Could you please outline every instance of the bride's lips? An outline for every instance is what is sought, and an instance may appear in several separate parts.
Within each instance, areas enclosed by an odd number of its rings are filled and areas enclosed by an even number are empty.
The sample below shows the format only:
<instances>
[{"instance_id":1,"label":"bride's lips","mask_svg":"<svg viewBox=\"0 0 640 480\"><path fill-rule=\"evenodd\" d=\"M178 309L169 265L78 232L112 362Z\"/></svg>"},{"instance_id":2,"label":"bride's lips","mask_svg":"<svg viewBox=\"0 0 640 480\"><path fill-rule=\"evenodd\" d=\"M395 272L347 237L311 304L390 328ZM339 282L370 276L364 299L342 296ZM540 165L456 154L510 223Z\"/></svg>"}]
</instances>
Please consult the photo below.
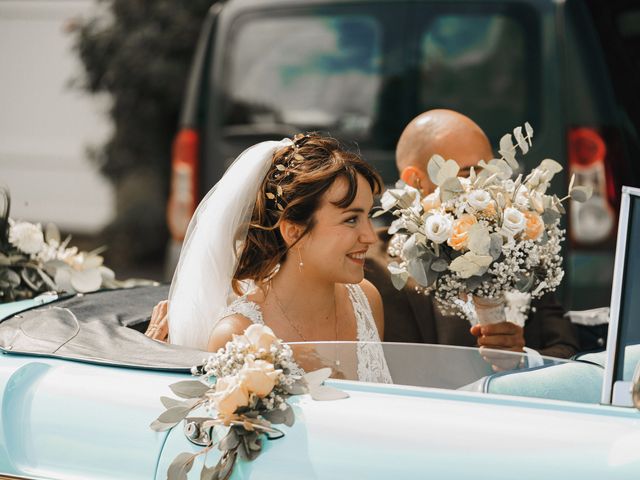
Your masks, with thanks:
<instances>
[{"instance_id":1,"label":"bride's lips","mask_svg":"<svg viewBox=\"0 0 640 480\"><path fill-rule=\"evenodd\" d=\"M365 262L366 250L361 250L361 251L349 253L347 256L350 260L357 264L362 266Z\"/></svg>"}]
</instances>

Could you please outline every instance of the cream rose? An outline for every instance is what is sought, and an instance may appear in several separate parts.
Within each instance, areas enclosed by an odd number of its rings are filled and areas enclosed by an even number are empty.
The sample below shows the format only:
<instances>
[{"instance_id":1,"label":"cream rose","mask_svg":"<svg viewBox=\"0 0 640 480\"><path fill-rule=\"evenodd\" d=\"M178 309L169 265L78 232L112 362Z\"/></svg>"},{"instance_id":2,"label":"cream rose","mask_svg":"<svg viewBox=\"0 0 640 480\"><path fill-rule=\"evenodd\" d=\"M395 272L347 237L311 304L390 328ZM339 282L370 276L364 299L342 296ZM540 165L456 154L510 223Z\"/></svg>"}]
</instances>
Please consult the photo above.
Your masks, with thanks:
<instances>
[{"instance_id":1,"label":"cream rose","mask_svg":"<svg viewBox=\"0 0 640 480\"><path fill-rule=\"evenodd\" d=\"M217 380L215 391L212 397L216 410L223 415L231 415L240 407L248 405L249 399L249 394L246 388L237 376L233 376L223 377Z\"/></svg>"},{"instance_id":2,"label":"cream rose","mask_svg":"<svg viewBox=\"0 0 640 480\"><path fill-rule=\"evenodd\" d=\"M27 254L37 254L44 246L44 236L40 224L36 225L26 222L15 222L10 225L9 234L9 242L23 252Z\"/></svg>"},{"instance_id":3,"label":"cream rose","mask_svg":"<svg viewBox=\"0 0 640 480\"><path fill-rule=\"evenodd\" d=\"M256 350L263 349L268 352L273 344L277 341L277 339L272 330L267 326L259 324L254 324L245 329L244 336L246 337L250 344L254 346Z\"/></svg>"},{"instance_id":4,"label":"cream rose","mask_svg":"<svg viewBox=\"0 0 640 480\"><path fill-rule=\"evenodd\" d=\"M273 364L262 360L248 361L242 368L238 374L241 382L249 393L254 393L259 397L264 397L270 393L274 387L281 370L275 370Z\"/></svg>"},{"instance_id":5,"label":"cream rose","mask_svg":"<svg viewBox=\"0 0 640 480\"><path fill-rule=\"evenodd\" d=\"M526 220L524 215L517 208L509 207L504 210L503 219L503 227L506 231L512 235L517 234L525 228Z\"/></svg>"},{"instance_id":6,"label":"cream rose","mask_svg":"<svg viewBox=\"0 0 640 480\"><path fill-rule=\"evenodd\" d=\"M441 204L439 196L439 193L433 192L423 198L422 202L422 206L425 211L432 210L438 208Z\"/></svg>"},{"instance_id":7,"label":"cream rose","mask_svg":"<svg viewBox=\"0 0 640 480\"><path fill-rule=\"evenodd\" d=\"M484 190L479 189L477 190L472 190L468 195L467 199L469 205L475 209L479 211L484 210L489 205L491 201L491 197L489 193Z\"/></svg>"},{"instance_id":8,"label":"cream rose","mask_svg":"<svg viewBox=\"0 0 640 480\"><path fill-rule=\"evenodd\" d=\"M541 217L536 212L526 211L524 215L526 223L524 230L524 235L525 239L532 240L537 240L542 234L544 230L544 223Z\"/></svg>"},{"instance_id":9,"label":"cream rose","mask_svg":"<svg viewBox=\"0 0 640 480\"><path fill-rule=\"evenodd\" d=\"M425 224L425 234L427 238L438 244L442 243L448 239L452 229L452 221L449 216L440 214L433 214L426 219Z\"/></svg>"},{"instance_id":10,"label":"cream rose","mask_svg":"<svg viewBox=\"0 0 640 480\"><path fill-rule=\"evenodd\" d=\"M472 226L477 223L477 219L473 215L467 214L463 214L460 218L455 221L453 225L451 238L448 240L448 244L454 249L459 251L466 247L468 243L468 232L471 227Z\"/></svg>"}]
</instances>

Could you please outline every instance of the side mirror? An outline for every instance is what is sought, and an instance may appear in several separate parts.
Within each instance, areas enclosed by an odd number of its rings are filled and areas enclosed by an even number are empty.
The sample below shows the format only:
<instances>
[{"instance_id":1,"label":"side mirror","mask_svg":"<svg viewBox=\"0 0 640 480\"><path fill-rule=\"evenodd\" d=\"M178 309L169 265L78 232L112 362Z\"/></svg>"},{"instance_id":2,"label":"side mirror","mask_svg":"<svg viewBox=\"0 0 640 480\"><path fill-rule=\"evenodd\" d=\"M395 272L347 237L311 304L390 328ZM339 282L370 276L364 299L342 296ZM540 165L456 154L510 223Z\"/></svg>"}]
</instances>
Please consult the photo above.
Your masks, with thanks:
<instances>
[{"instance_id":1,"label":"side mirror","mask_svg":"<svg viewBox=\"0 0 640 480\"><path fill-rule=\"evenodd\" d=\"M633 404L636 408L640 410L640 361L636 366L632 381L632 392L631 390Z\"/></svg>"}]
</instances>

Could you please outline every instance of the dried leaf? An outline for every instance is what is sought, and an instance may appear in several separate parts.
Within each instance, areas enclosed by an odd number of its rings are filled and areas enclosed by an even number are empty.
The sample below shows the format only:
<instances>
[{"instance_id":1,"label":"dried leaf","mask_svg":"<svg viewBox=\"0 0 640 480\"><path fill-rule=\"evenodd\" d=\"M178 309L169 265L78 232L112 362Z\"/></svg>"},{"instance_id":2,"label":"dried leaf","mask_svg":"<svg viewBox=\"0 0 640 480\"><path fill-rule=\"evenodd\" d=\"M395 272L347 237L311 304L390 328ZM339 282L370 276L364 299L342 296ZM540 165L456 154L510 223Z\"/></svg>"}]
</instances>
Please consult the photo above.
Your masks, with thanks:
<instances>
[{"instance_id":1,"label":"dried leaf","mask_svg":"<svg viewBox=\"0 0 640 480\"><path fill-rule=\"evenodd\" d=\"M408 282L409 274L405 268L401 268L397 262L391 262L387 267L391 275L391 281L393 285L398 291L405 287L407 280Z\"/></svg>"},{"instance_id":2,"label":"dried leaf","mask_svg":"<svg viewBox=\"0 0 640 480\"><path fill-rule=\"evenodd\" d=\"M445 162L444 158L439 155L435 154L431 158L428 163L427 167L427 171L430 179L434 184L437 184L439 173Z\"/></svg>"},{"instance_id":3,"label":"dried leaf","mask_svg":"<svg viewBox=\"0 0 640 480\"><path fill-rule=\"evenodd\" d=\"M187 474L191 469L193 465L193 461L196 455L186 452L178 454L169 467L167 473L167 480L187 480Z\"/></svg>"},{"instance_id":4,"label":"dried leaf","mask_svg":"<svg viewBox=\"0 0 640 480\"><path fill-rule=\"evenodd\" d=\"M592 186L576 186L570 191L570 195L573 200L582 203L587 201L591 197L592 193Z\"/></svg>"},{"instance_id":5,"label":"dried leaf","mask_svg":"<svg viewBox=\"0 0 640 480\"><path fill-rule=\"evenodd\" d=\"M544 159L540 164L540 168L550 171L552 174L556 174L563 170L563 167L556 161L552 159Z\"/></svg>"},{"instance_id":6,"label":"dried leaf","mask_svg":"<svg viewBox=\"0 0 640 480\"><path fill-rule=\"evenodd\" d=\"M502 249L503 241L502 235L498 233L491 233L490 236L490 242L489 253L494 260L498 259L502 253Z\"/></svg>"},{"instance_id":7,"label":"dried leaf","mask_svg":"<svg viewBox=\"0 0 640 480\"><path fill-rule=\"evenodd\" d=\"M285 169L284 165L280 164L276 164L276 169L281 172L285 170Z\"/></svg>"},{"instance_id":8,"label":"dried leaf","mask_svg":"<svg viewBox=\"0 0 640 480\"><path fill-rule=\"evenodd\" d=\"M458 178L454 176L455 177L450 177L443 181L440 186L442 191L457 193L463 192L464 190L463 186Z\"/></svg>"},{"instance_id":9,"label":"dried leaf","mask_svg":"<svg viewBox=\"0 0 640 480\"><path fill-rule=\"evenodd\" d=\"M178 396L184 398L198 398L203 396L210 388L209 386L200 381L196 380L185 380L170 385L171 390Z\"/></svg>"},{"instance_id":10,"label":"dried leaf","mask_svg":"<svg viewBox=\"0 0 640 480\"><path fill-rule=\"evenodd\" d=\"M328 386L317 386L310 389L310 394L313 399L319 401L325 401L342 399L349 398L349 394L336 388Z\"/></svg>"},{"instance_id":11,"label":"dried leaf","mask_svg":"<svg viewBox=\"0 0 640 480\"><path fill-rule=\"evenodd\" d=\"M44 230L44 238L47 243L54 242L60 244L61 237L60 232L58 228L55 224L51 223L47 223Z\"/></svg>"},{"instance_id":12,"label":"dried leaf","mask_svg":"<svg viewBox=\"0 0 640 480\"><path fill-rule=\"evenodd\" d=\"M531 125L527 122L525 122L524 127L525 127L525 131L528 139L529 144L531 147L533 135L534 131Z\"/></svg>"},{"instance_id":13,"label":"dried leaf","mask_svg":"<svg viewBox=\"0 0 640 480\"><path fill-rule=\"evenodd\" d=\"M479 255L488 255L491 243L490 235L488 229L480 223L475 223L468 231L468 244L469 250Z\"/></svg>"},{"instance_id":14,"label":"dried leaf","mask_svg":"<svg viewBox=\"0 0 640 480\"><path fill-rule=\"evenodd\" d=\"M235 428L230 428L226 436L220 441L218 445L218 449L222 451L234 449L238 446L240 442L240 438L237 433Z\"/></svg>"},{"instance_id":15,"label":"dried leaf","mask_svg":"<svg viewBox=\"0 0 640 480\"><path fill-rule=\"evenodd\" d=\"M270 192L267 192L266 195L267 198L271 200L274 200L276 198L274 194Z\"/></svg>"},{"instance_id":16,"label":"dried leaf","mask_svg":"<svg viewBox=\"0 0 640 480\"><path fill-rule=\"evenodd\" d=\"M71 270L70 282L74 290L81 293L85 293L95 291L99 289L102 283L102 276L97 268L90 268L86 270Z\"/></svg>"},{"instance_id":17,"label":"dried leaf","mask_svg":"<svg viewBox=\"0 0 640 480\"><path fill-rule=\"evenodd\" d=\"M407 269L412 278L420 285L424 287L428 286L427 274L425 268L424 263L419 259L415 258L407 262Z\"/></svg>"},{"instance_id":18,"label":"dried leaf","mask_svg":"<svg viewBox=\"0 0 640 480\"><path fill-rule=\"evenodd\" d=\"M430 266L431 270L432 270L436 272L443 272L447 270L449 265L447 261L443 258L439 258L432 262Z\"/></svg>"},{"instance_id":19,"label":"dried leaf","mask_svg":"<svg viewBox=\"0 0 640 480\"><path fill-rule=\"evenodd\" d=\"M452 261L449 267L450 270L458 273L461 278L468 278L474 275L479 275L484 273L493 260L491 256L485 255L478 255L472 252L468 252L463 255L458 257Z\"/></svg>"},{"instance_id":20,"label":"dried leaf","mask_svg":"<svg viewBox=\"0 0 640 480\"><path fill-rule=\"evenodd\" d=\"M306 373L303 377L305 381L309 387L314 386L321 385L325 380L329 378L332 372L330 368L326 367L310 372Z\"/></svg>"},{"instance_id":21,"label":"dried leaf","mask_svg":"<svg viewBox=\"0 0 640 480\"><path fill-rule=\"evenodd\" d=\"M437 178L438 180L437 185L443 186L446 181L450 179L456 179L458 173L460 169L458 163L454 160L447 160L442 166L439 171ZM456 191L458 190L453 190L449 188L449 190Z\"/></svg>"},{"instance_id":22,"label":"dried leaf","mask_svg":"<svg viewBox=\"0 0 640 480\"><path fill-rule=\"evenodd\" d=\"M283 190L281 186L279 184L277 187L277 192L278 196L283 196Z\"/></svg>"},{"instance_id":23,"label":"dried leaf","mask_svg":"<svg viewBox=\"0 0 640 480\"><path fill-rule=\"evenodd\" d=\"M519 148L520 148L523 154L527 153L529 149L529 146L523 135L522 131L522 127L518 126L513 131L513 133Z\"/></svg>"}]
</instances>

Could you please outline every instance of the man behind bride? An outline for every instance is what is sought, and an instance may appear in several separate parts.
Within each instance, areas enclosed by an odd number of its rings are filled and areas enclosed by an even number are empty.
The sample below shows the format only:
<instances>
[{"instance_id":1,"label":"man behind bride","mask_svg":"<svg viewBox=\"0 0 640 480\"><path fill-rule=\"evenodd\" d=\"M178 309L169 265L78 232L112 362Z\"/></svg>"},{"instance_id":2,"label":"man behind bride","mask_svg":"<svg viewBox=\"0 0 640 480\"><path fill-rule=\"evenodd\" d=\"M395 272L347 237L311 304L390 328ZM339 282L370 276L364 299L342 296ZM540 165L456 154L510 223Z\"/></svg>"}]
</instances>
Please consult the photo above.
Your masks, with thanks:
<instances>
[{"instance_id":1,"label":"man behind bride","mask_svg":"<svg viewBox=\"0 0 640 480\"><path fill-rule=\"evenodd\" d=\"M416 284L411 279L404 289L398 290L392 285L387 266L392 259L393 245L389 249L391 238L384 229L378 232L379 240L369 251L365 268L365 275L380 291L384 304L385 329L384 340L394 342L428 343L467 346L480 346L517 351L522 351L525 346L536 350L543 355L567 358L575 354L578 348L578 342L569 320L563 317L563 310L551 293L533 303L524 327L509 321L491 325L470 327L469 321L460 317L442 314L429 295L416 292ZM489 160L494 157L489 140L480 127L468 117L454 111L438 109L425 112L413 119L403 131L396 148L396 162L400 178L406 183L419 189L426 197L435 189L427 173L427 163L433 154L440 154L443 158L456 160L460 167L460 175L468 175L470 167L476 165L480 159Z\"/></svg>"}]
</instances>

